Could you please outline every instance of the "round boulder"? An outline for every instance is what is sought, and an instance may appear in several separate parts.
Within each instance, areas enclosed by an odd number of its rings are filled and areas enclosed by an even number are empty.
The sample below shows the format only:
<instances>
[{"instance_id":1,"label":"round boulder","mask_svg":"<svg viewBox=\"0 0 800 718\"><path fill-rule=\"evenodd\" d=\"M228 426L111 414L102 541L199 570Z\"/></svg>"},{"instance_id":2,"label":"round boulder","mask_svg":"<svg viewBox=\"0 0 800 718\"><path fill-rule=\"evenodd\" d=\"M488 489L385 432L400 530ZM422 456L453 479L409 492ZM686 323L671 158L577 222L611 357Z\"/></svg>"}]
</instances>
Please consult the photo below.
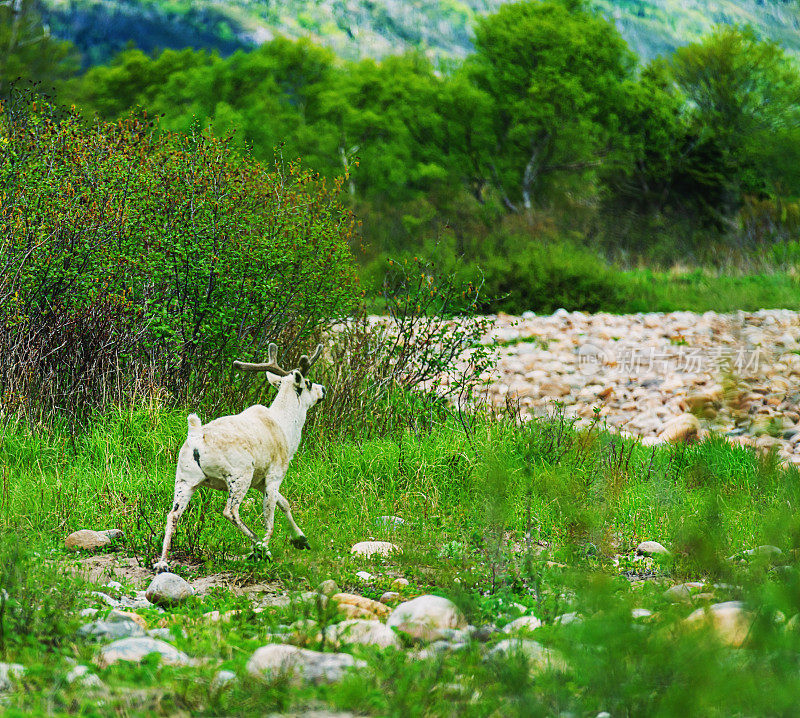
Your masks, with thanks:
<instances>
[{"instance_id":1,"label":"round boulder","mask_svg":"<svg viewBox=\"0 0 800 718\"><path fill-rule=\"evenodd\" d=\"M296 679L316 683L331 683L341 680L348 669L365 665L363 661L356 661L350 654L332 653L323 653L284 644L271 644L257 649L247 663L246 669L252 677L271 680L280 676L289 675Z\"/></svg>"},{"instance_id":2,"label":"round boulder","mask_svg":"<svg viewBox=\"0 0 800 718\"><path fill-rule=\"evenodd\" d=\"M166 572L158 574L152 581L145 592L146 599L154 604L165 606L175 605L185 600L194 594L194 590L191 585L178 575Z\"/></svg>"},{"instance_id":3,"label":"round boulder","mask_svg":"<svg viewBox=\"0 0 800 718\"><path fill-rule=\"evenodd\" d=\"M392 553L400 550L394 543L383 541L365 541L355 544L351 549L351 554L358 556L368 558L374 555L383 556L387 556Z\"/></svg>"},{"instance_id":4,"label":"round boulder","mask_svg":"<svg viewBox=\"0 0 800 718\"><path fill-rule=\"evenodd\" d=\"M387 621L387 626L408 634L415 639L424 642L431 642L445 637L447 629L461 629L467 626L466 619L456 605L446 598L433 595L425 595L401 604L392 612Z\"/></svg>"}]
</instances>

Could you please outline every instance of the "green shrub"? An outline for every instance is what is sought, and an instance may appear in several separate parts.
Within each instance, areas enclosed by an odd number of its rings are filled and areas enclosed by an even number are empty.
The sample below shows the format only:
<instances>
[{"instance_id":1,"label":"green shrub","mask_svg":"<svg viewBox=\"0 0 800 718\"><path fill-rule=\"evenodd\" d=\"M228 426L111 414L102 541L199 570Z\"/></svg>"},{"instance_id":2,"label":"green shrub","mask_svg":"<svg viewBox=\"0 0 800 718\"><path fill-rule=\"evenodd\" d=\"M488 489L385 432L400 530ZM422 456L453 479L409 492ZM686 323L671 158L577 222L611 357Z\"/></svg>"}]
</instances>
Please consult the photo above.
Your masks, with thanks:
<instances>
[{"instance_id":1,"label":"green shrub","mask_svg":"<svg viewBox=\"0 0 800 718\"><path fill-rule=\"evenodd\" d=\"M237 356L261 358L269 341L281 342L284 361L291 362L321 326L347 311L355 295L356 280L349 246L354 224L351 214L338 203L339 184L327 185L295 163L266 168L248 157L232 154L229 138L220 140L208 133L185 136L163 132L143 115L115 123L84 123L77 114L53 107L39 98L17 94L0 112L0 243L4 259L0 271L0 336L4 358L0 384L6 409L47 412L56 407L77 413L138 393L164 393L172 398L203 397L229 373L230 361Z\"/></svg>"},{"instance_id":2,"label":"green shrub","mask_svg":"<svg viewBox=\"0 0 800 718\"><path fill-rule=\"evenodd\" d=\"M74 614L79 598L79 581L62 573L53 561L43 557L45 550L35 551L29 540L21 541L16 534L5 532L0 534L0 658L4 657L10 648L24 644L34 645L40 642L50 645L56 645L66 638L74 628L76 620Z\"/></svg>"},{"instance_id":3,"label":"green shrub","mask_svg":"<svg viewBox=\"0 0 800 718\"><path fill-rule=\"evenodd\" d=\"M551 313L559 308L587 311L619 311L626 299L626 286L621 273L612 269L598 256L589 250L563 242L547 243L534 241L511 235L492 239L494 251L490 254L484 249L484 258L479 260L485 279L484 295L493 298L486 308L514 313L530 310L542 313Z\"/></svg>"}]
</instances>

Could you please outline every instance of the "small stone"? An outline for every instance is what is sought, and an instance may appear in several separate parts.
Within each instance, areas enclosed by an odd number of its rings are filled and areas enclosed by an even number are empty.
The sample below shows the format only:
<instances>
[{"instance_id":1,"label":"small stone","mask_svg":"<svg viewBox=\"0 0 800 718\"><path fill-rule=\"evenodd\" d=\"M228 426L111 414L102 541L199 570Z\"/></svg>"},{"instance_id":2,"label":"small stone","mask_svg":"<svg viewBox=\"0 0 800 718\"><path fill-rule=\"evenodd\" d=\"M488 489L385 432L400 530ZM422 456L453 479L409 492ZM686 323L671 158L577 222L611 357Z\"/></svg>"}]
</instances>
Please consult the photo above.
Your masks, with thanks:
<instances>
[{"instance_id":1,"label":"small stone","mask_svg":"<svg viewBox=\"0 0 800 718\"><path fill-rule=\"evenodd\" d=\"M13 663L4 663L0 662L0 692L11 690L15 681L20 680L24 674L25 669L21 664Z\"/></svg>"},{"instance_id":2,"label":"small stone","mask_svg":"<svg viewBox=\"0 0 800 718\"><path fill-rule=\"evenodd\" d=\"M108 546L117 535L109 535L109 532L100 532L86 529L82 529L72 533L65 538L65 547L71 550L96 550ZM121 532L118 533L121 537Z\"/></svg>"},{"instance_id":3,"label":"small stone","mask_svg":"<svg viewBox=\"0 0 800 718\"><path fill-rule=\"evenodd\" d=\"M387 556L392 553L399 551L399 547L392 543L384 541L365 541L355 544L351 549L351 553L354 555L368 558L374 555L383 556Z\"/></svg>"},{"instance_id":4,"label":"small stone","mask_svg":"<svg viewBox=\"0 0 800 718\"><path fill-rule=\"evenodd\" d=\"M125 621L131 621L138 624L143 629L147 629L147 624L144 618L136 613L117 610L118 609L113 609L106 618L106 621L110 622Z\"/></svg>"},{"instance_id":5,"label":"small stone","mask_svg":"<svg viewBox=\"0 0 800 718\"><path fill-rule=\"evenodd\" d=\"M121 583L117 581L110 581L105 584L105 588L114 593L117 594L121 593L124 589Z\"/></svg>"},{"instance_id":6,"label":"small stone","mask_svg":"<svg viewBox=\"0 0 800 718\"><path fill-rule=\"evenodd\" d=\"M678 416L666 423L659 437L664 440L671 443L680 442L693 442L697 440L701 429L699 420L693 414L687 413Z\"/></svg>"},{"instance_id":7,"label":"small stone","mask_svg":"<svg viewBox=\"0 0 800 718\"><path fill-rule=\"evenodd\" d=\"M194 594L194 589L181 577L172 573L165 572L157 575L152 581L146 591L146 598L151 602L158 605L169 606L180 603Z\"/></svg>"},{"instance_id":8,"label":"small stone","mask_svg":"<svg viewBox=\"0 0 800 718\"><path fill-rule=\"evenodd\" d=\"M463 615L456 605L447 599L439 596L431 595L425 595L401 604L392 612L387 621L386 625L408 634L414 639L424 642L430 642L443 638L443 629L460 629L465 628L467 624Z\"/></svg>"},{"instance_id":9,"label":"small stone","mask_svg":"<svg viewBox=\"0 0 800 718\"><path fill-rule=\"evenodd\" d=\"M79 617L86 618L93 617L99 613L99 610L96 608L86 608L79 611L78 614Z\"/></svg>"},{"instance_id":10,"label":"small stone","mask_svg":"<svg viewBox=\"0 0 800 718\"><path fill-rule=\"evenodd\" d=\"M120 605L120 602L108 595L104 593L97 591L92 591L89 595L94 597L112 607L116 607Z\"/></svg>"},{"instance_id":11,"label":"small stone","mask_svg":"<svg viewBox=\"0 0 800 718\"><path fill-rule=\"evenodd\" d=\"M636 555L650 556L659 555L669 556L670 552L661 544L655 541L643 541L636 548Z\"/></svg>"},{"instance_id":12,"label":"small stone","mask_svg":"<svg viewBox=\"0 0 800 718\"><path fill-rule=\"evenodd\" d=\"M223 690L231 686L232 683L236 681L237 677L235 672L228 670L220 670L215 673L210 684L210 690L212 694L217 694Z\"/></svg>"},{"instance_id":13,"label":"small stone","mask_svg":"<svg viewBox=\"0 0 800 718\"><path fill-rule=\"evenodd\" d=\"M409 581L406 579L401 577L396 579L392 581L391 586L395 591L402 592L403 589L409 586Z\"/></svg>"},{"instance_id":14,"label":"small stone","mask_svg":"<svg viewBox=\"0 0 800 718\"><path fill-rule=\"evenodd\" d=\"M548 670L566 671L570 668L561 654L554 650L546 648L536 641L524 639L503 639L489 652L489 656L521 654L525 655L533 672Z\"/></svg>"},{"instance_id":15,"label":"small stone","mask_svg":"<svg viewBox=\"0 0 800 718\"><path fill-rule=\"evenodd\" d=\"M762 545L753 549L747 550L743 552L743 555L754 558L763 559L768 559L773 560L779 558L783 555L783 551L778 547L771 545Z\"/></svg>"},{"instance_id":16,"label":"small stone","mask_svg":"<svg viewBox=\"0 0 800 718\"><path fill-rule=\"evenodd\" d=\"M650 610L642 608L635 608L631 610L631 615L633 619L638 620L643 619L647 619L651 618L653 614Z\"/></svg>"},{"instance_id":17,"label":"small stone","mask_svg":"<svg viewBox=\"0 0 800 718\"><path fill-rule=\"evenodd\" d=\"M332 579L327 579L320 584L317 589L318 593L329 597L335 594L341 592L336 582Z\"/></svg>"},{"instance_id":18,"label":"small stone","mask_svg":"<svg viewBox=\"0 0 800 718\"><path fill-rule=\"evenodd\" d=\"M582 620L581 616L576 612L567 612L569 613L562 614L558 616L554 619L554 623L560 625L568 625L573 623L580 624Z\"/></svg>"},{"instance_id":19,"label":"small stone","mask_svg":"<svg viewBox=\"0 0 800 718\"><path fill-rule=\"evenodd\" d=\"M383 593L379 599L380 602L388 605L392 605L399 602L401 599L400 593L393 591L388 591Z\"/></svg>"},{"instance_id":20,"label":"small stone","mask_svg":"<svg viewBox=\"0 0 800 718\"><path fill-rule=\"evenodd\" d=\"M162 662L168 665L186 666L194 663L188 656L171 645L162 641L148 637L137 637L135 638L125 638L104 646L95 662L103 669L119 661L140 662L147 656L155 653L161 656Z\"/></svg>"},{"instance_id":21,"label":"small stone","mask_svg":"<svg viewBox=\"0 0 800 718\"><path fill-rule=\"evenodd\" d=\"M688 582L681 584L675 585L666 590L663 595L668 600L673 603L691 603L694 597L701 592L705 584L701 582Z\"/></svg>"},{"instance_id":22,"label":"small stone","mask_svg":"<svg viewBox=\"0 0 800 718\"><path fill-rule=\"evenodd\" d=\"M251 676L268 680L287 675L299 680L315 683L332 683L341 680L349 669L367 665L362 661L356 661L350 654L334 653L324 653L282 644L271 644L257 649L247 663L246 669Z\"/></svg>"},{"instance_id":23,"label":"small stone","mask_svg":"<svg viewBox=\"0 0 800 718\"><path fill-rule=\"evenodd\" d=\"M355 644L376 646L380 648L392 647L398 649L402 648L402 644L396 633L379 621L355 619L346 621L326 627L325 638L335 647Z\"/></svg>"},{"instance_id":24,"label":"small stone","mask_svg":"<svg viewBox=\"0 0 800 718\"><path fill-rule=\"evenodd\" d=\"M139 624L132 621L117 621L113 622L105 621L97 621L81 626L78 630L78 635L90 639L100 641L108 641L134 637L141 637L145 635L145 631Z\"/></svg>"},{"instance_id":25,"label":"small stone","mask_svg":"<svg viewBox=\"0 0 800 718\"><path fill-rule=\"evenodd\" d=\"M166 641L173 642L175 641L175 638L168 628L164 627L160 627L147 631L148 636Z\"/></svg>"},{"instance_id":26,"label":"small stone","mask_svg":"<svg viewBox=\"0 0 800 718\"><path fill-rule=\"evenodd\" d=\"M77 682L83 687L87 688L102 689L106 686L99 677L91 672L88 666L84 665L77 665L66 674L65 679L69 684Z\"/></svg>"},{"instance_id":27,"label":"small stone","mask_svg":"<svg viewBox=\"0 0 800 718\"><path fill-rule=\"evenodd\" d=\"M339 610L345 613L348 618L386 618L391 614L391 609L382 603L357 594L339 593L334 595L329 599L336 603ZM347 610L349 609L357 609L357 611Z\"/></svg>"},{"instance_id":28,"label":"small stone","mask_svg":"<svg viewBox=\"0 0 800 718\"><path fill-rule=\"evenodd\" d=\"M531 632L540 627L542 624L541 620L532 615L528 615L517 618L509 623L502 629L504 633L510 634L514 633Z\"/></svg>"},{"instance_id":29,"label":"small stone","mask_svg":"<svg viewBox=\"0 0 800 718\"><path fill-rule=\"evenodd\" d=\"M705 625L710 625L714 630L720 640L727 645L733 647L741 647L747 639L753 622L753 614L745 608L743 603L738 601L729 601L697 609L684 620L685 625L695 628Z\"/></svg>"},{"instance_id":30,"label":"small stone","mask_svg":"<svg viewBox=\"0 0 800 718\"><path fill-rule=\"evenodd\" d=\"M364 582L368 582L376 577L374 575L366 571L360 571L356 573L356 577L360 579L360 580Z\"/></svg>"}]
</instances>

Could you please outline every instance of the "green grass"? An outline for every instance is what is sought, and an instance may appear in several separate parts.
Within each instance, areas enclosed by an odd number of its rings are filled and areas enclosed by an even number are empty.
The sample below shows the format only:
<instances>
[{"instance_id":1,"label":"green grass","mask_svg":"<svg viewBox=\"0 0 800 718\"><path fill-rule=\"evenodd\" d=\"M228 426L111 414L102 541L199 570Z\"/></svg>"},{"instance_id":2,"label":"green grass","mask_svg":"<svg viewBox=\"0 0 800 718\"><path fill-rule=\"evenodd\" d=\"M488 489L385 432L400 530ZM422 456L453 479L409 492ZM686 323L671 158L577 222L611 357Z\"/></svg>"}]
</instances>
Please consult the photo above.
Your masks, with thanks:
<instances>
[{"instance_id":1,"label":"green grass","mask_svg":"<svg viewBox=\"0 0 800 718\"><path fill-rule=\"evenodd\" d=\"M796 277L780 271L769 274L734 276L720 275L716 276L699 270L680 276L646 270L624 272L620 279L621 283L628 286L625 303L619 309L620 313L633 312L670 311L717 312L754 311L760 309L800 309L800 283Z\"/></svg>"},{"instance_id":2,"label":"green grass","mask_svg":"<svg viewBox=\"0 0 800 718\"><path fill-rule=\"evenodd\" d=\"M469 435L451 418L422 433L401 432L360 442L313 433L294 460L282 490L315 550L293 551L281 516L273 540L274 563L262 564L239 560L249 546L221 516L222 493L197 494L180 523L172 555L174 570L188 577L226 571L241 582L267 581L293 595L332 577L344 589L377 598L398 575L409 579L408 597L431 591L453 598L474 625L502 624L528 610L545 622L534 638L564 654L569 671L532 671L521 657L490 659L478 644L419 661L410 651L352 649L368 666L338 685L298 687L283 680L265 685L248 680L243 666L276 626L306 617L327 624L335 617L315 604L301 602L253 615L245 600L221 589L170 611L166 619L180 649L210 662L191 668L171 668L153 663L98 671L110 690L101 707L86 691L64 683L67 656L89 664L97 647L74 637L74 608L92 604L74 580L54 577L48 568L73 561L62 548L64 535L77 528L121 528L126 532L121 553L152 561L171 500L175 455L185 435L185 412L137 409L101 419L87 433L73 437L56 429L34 434L21 427L6 432L0 451L3 481L0 490L0 580L22 596L45 583L65 605L60 618L42 609L28 630L7 631L4 659L30 666L23 689L8 695L9 715L66 713L89 715L250 715L323 706L373 715L583 715L671 716L790 715L800 684L800 635L783 628L800 609L800 581L794 551L800 543L800 523L794 515L800 494L799 473L718 440L653 451L595 430L576 434L561 418L519 426L507 419L476 417ZM708 634L685 631L680 622L695 606L670 604L662 595L666 586L686 580L717 581L716 600L743 599L759 616L747 649L727 649ZM726 561L728 555L768 542L784 550L779 568ZM402 555L368 561L350 556L351 544L370 538L392 540L403 548ZM671 560L633 560L632 548L645 539L658 540L674 552ZM242 679L219 696L210 691L211 678L219 667L233 669ZM201 621L204 611L246 609L228 625ZM258 495L243 509L244 520L261 533ZM376 516L397 514L407 521L397 530L377 526ZM584 616L581 624L557 625L554 618L572 610ZM633 606L655 611L650 623L630 620ZM21 540L30 547L10 561L10 548ZM141 611L152 628L165 617L152 611ZM367 569L375 577L365 584L354 574Z\"/></svg>"}]
</instances>

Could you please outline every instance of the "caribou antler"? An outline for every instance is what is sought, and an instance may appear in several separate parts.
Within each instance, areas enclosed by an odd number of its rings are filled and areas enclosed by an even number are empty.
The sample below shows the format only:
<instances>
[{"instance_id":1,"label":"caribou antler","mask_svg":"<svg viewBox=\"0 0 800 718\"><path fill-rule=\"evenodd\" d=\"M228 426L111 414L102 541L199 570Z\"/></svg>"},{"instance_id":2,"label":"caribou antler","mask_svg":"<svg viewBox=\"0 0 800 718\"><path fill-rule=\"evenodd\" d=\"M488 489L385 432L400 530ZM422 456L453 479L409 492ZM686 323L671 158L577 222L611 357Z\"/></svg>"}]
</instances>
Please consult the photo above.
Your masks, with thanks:
<instances>
[{"instance_id":1,"label":"caribou antler","mask_svg":"<svg viewBox=\"0 0 800 718\"><path fill-rule=\"evenodd\" d=\"M306 354L302 355L299 361L299 369L303 376L307 376L310 369L319 358L322 353L323 345L319 343L310 359Z\"/></svg>"},{"instance_id":2,"label":"caribou antler","mask_svg":"<svg viewBox=\"0 0 800 718\"><path fill-rule=\"evenodd\" d=\"M254 363L242 362L237 360L233 362L233 367L240 370L250 372L268 371L279 376L287 376L290 372L277 365L277 345L271 342L268 347L268 361L265 363ZM303 376L307 376L310 369L319 358L322 352L323 345L319 344L310 358L306 354L302 355L299 361L299 370Z\"/></svg>"},{"instance_id":3,"label":"caribou antler","mask_svg":"<svg viewBox=\"0 0 800 718\"><path fill-rule=\"evenodd\" d=\"M233 368L249 372L268 371L279 376L287 376L290 372L277 365L277 345L271 342L268 347L268 361L265 363L254 363L242 362L237 360L233 362Z\"/></svg>"}]
</instances>

